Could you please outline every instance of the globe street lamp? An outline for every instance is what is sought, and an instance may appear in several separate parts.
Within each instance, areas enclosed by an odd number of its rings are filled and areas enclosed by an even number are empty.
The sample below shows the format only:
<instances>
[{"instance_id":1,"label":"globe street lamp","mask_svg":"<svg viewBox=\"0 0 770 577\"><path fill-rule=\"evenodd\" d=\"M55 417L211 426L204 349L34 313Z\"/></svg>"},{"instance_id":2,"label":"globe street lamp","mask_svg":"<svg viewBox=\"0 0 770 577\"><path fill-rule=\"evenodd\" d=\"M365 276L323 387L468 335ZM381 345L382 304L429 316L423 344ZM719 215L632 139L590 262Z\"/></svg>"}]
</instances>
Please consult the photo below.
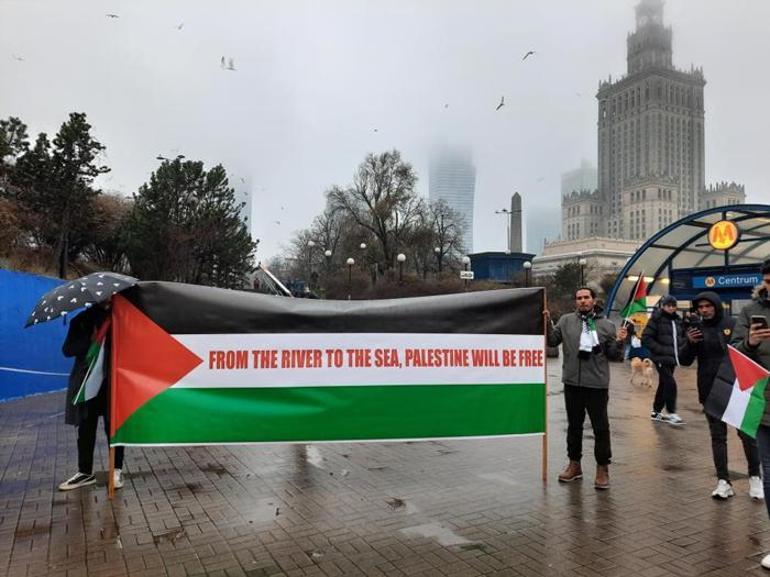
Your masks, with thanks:
<instances>
[{"instance_id":1,"label":"globe street lamp","mask_svg":"<svg viewBox=\"0 0 770 577\"><path fill-rule=\"evenodd\" d=\"M403 253L399 253L397 256L397 260L399 264L399 282L402 283L403 281L403 265L406 259L406 257Z\"/></svg>"},{"instance_id":2,"label":"globe street lamp","mask_svg":"<svg viewBox=\"0 0 770 577\"><path fill-rule=\"evenodd\" d=\"M367 245L365 242L361 242L363 243L360 243L359 247L362 253L361 260L361 269L364 273L365 272L366 260L366 253Z\"/></svg>"},{"instance_id":3,"label":"globe street lamp","mask_svg":"<svg viewBox=\"0 0 770 577\"><path fill-rule=\"evenodd\" d=\"M530 274L532 266L532 265L531 261L526 261L523 263L523 267L525 270L525 287L529 287L530 285Z\"/></svg>"},{"instance_id":4,"label":"globe street lamp","mask_svg":"<svg viewBox=\"0 0 770 577\"><path fill-rule=\"evenodd\" d=\"M462 258L462 262L465 271L468 271L471 260L469 256L465 255ZM467 277L465 278L464 279L464 290L467 290L468 281Z\"/></svg>"},{"instance_id":5,"label":"globe street lamp","mask_svg":"<svg viewBox=\"0 0 770 577\"><path fill-rule=\"evenodd\" d=\"M437 259L438 271L439 277L442 271L442 250L440 246L436 246L435 248L434 246L434 254L435 252Z\"/></svg>"},{"instance_id":6,"label":"globe street lamp","mask_svg":"<svg viewBox=\"0 0 770 577\"><path fill-rule=\"evenodd\" d=\"M507 232L506 247L506 252L509 253L511 252L511 232L510 234L511 218L512 212L506 208L495 211L495 214L501 214L505 215L506 219L507 226L506 228Z\"/></svg>"},{"instance_id":7,"label":"globe street lamp","mask_svg":"<svg viewBox=\"0 0 770 577\"><path fill-rule=\"evenodd\" d=\"M354 259L349 257L346 261L348 268L348 289L349 287L348 296L348 300L351 300L352 296L352 268L355 263Z\"/></svg>"},{"instance_id":8,"label":"globe street lamp","mask_svg":"<svg viewBox=\"0 0 770 577\"><path fill-rule=\"evenodd\" d=\"M585 267L588 261L584 258L579 258L578 263L580 267L580 283L582 287L585 283Z\"/></svg>"}]
</instances>

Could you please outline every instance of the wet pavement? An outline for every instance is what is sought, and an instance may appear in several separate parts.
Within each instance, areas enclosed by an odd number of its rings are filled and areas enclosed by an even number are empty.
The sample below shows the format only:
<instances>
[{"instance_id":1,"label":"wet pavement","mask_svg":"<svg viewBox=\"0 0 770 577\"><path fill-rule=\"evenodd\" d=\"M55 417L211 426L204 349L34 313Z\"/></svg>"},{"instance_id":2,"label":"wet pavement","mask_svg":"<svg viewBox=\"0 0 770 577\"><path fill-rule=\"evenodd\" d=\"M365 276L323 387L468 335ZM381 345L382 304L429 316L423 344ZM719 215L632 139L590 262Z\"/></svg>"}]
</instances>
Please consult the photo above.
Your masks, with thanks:
<instances>
[{"instance_id":1,"label":"wet pavement","mask_svg":"<svg viewBox=\"0 0 770 577\"><path fill-rule=\"evenodd\" d=\"M108 502L102 472L97 485L61 494L55 487L75 471L75 429L63 424L63 392L0 404L0 577L45 576L320 576L359 575L386 576L603 576L764 575L758 561L770 548L770 525L763 503L749 500L745 464L736 435L730 434L730 457L737 496L723 503L709 498L715 482L707 426L696 399L693 369L680 370L680 414L688 423L680 428L648 420L653 389L631 387L627 366L614 365L610 405L613 448L612 489L603 493L593 489L592 436L587 422L584 464L585 479L566 486L554 481L565 460L565 426L558 361L550 364L550 482L541 482L540 437L429 442L151 448L126 449L126 485ZM107 451L100 441L97 468L105 469Z\"/></svg>"}]
</instances>

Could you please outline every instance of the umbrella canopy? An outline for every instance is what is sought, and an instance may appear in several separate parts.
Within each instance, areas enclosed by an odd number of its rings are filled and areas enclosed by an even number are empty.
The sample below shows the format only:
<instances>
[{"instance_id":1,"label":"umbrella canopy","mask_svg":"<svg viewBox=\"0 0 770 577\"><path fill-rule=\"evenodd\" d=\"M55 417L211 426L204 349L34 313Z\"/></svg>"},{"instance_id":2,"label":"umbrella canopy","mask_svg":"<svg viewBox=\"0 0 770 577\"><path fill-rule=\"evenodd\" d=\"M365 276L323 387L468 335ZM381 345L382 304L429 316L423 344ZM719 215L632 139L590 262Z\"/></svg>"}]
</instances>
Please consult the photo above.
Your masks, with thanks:
<instances>
[{"instance_id":1,"label":"umbrella canopy","mask_svg":"<svg viewBox=\"0 0 770 577\"><path fill-rule=\"evenodd\" d=\"M139 279L129 276L111 272L96 272L61 285L45 294L37 304L25 324L25 328L36 324L65 316L69 313L83 307L87 308L93 305L107 300L117 293L136 284Z\"/></svg>"}]
</instances>

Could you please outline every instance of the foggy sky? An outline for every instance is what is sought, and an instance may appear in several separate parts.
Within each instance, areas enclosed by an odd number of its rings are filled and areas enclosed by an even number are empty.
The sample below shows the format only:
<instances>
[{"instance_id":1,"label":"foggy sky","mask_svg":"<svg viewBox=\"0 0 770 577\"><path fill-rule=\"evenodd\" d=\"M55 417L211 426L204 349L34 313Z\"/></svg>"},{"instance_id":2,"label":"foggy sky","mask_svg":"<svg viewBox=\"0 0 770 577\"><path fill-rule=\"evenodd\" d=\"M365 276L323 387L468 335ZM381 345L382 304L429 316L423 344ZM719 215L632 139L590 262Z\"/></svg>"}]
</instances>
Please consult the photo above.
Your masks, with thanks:
<instances>
[{"instance_id":1,"label":"foggy sky","mask_svg":"<svg viewBox=\"0 0 770 577\"><path fill-rule=\"evenodd\" d=\"M465 1L429 0L221 1L149 0L0 0L0 117L17 116L29 125L31 138L43 130L52 136L71 111L86 112L98 139L107 147L105 162L113 169L99 184L130 196L159 164L155 157L182 154L211 166L221 162L230 173L253 183L253 235L261 239L257 259L266 260L280 251L295 230L307 227L324 206L323 191L334 184L346 185L366 153L398 148L419 173L418 191L428 196L428 159L433 145L448 143L472 148L477 171L474 237L474 251L505 250L506 222L493 211L509 205L512 192L521 192L529 240L551 235L528 220L553 214L552 227L558 231L560 173L575 168L584 157L596 165L596 91L600 80L625 74L626 36L634 28L634 0ZM684 69L702 65L706 80L706 183L730 179L746 184L748 202L770 202L770 114L767 109L770 5L766 0L668 0L664 20L673 27L675 66ZM220 57L233 57L236 71L220 70ZM507 106L494 111L503 94ZM538 53L521 62L528 49Z\"/></svg>"}]
</instances>

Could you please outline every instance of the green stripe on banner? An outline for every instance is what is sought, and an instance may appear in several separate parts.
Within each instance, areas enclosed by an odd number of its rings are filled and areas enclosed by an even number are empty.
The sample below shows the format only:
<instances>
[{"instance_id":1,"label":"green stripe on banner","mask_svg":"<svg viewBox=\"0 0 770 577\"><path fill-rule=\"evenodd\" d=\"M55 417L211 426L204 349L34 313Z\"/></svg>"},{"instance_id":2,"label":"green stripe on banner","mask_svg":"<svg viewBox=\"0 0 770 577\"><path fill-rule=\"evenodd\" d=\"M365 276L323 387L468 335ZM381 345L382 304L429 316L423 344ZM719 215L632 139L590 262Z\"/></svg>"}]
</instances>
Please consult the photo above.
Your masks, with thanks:
<instances>
[{"instance_id":1,"label":"green stripe on banner","mask_svg":"<svg viewBox=\"0 0 770 577\"><path fill-rule=\"evenodd\" d=\"M756 382L752 389L748 404L741 425L740 429L751 436L755 437L765 411L765 392L768 382L767 377Z\"/></svg>"},{"instance_id":2,"label":"green stripe on banner","mask_svg":"<svg viewBox=\"0 0 770 577\"><path fill-rule=\"evenodd\" d=\"M256 388L171 388L156 396L132 415L117 432L111 442L120 444L203 444L308 441L403 439L531 434L544 432L545 403L543 383L505 385L392 385Z\"/></svg>"}]
</instances>

